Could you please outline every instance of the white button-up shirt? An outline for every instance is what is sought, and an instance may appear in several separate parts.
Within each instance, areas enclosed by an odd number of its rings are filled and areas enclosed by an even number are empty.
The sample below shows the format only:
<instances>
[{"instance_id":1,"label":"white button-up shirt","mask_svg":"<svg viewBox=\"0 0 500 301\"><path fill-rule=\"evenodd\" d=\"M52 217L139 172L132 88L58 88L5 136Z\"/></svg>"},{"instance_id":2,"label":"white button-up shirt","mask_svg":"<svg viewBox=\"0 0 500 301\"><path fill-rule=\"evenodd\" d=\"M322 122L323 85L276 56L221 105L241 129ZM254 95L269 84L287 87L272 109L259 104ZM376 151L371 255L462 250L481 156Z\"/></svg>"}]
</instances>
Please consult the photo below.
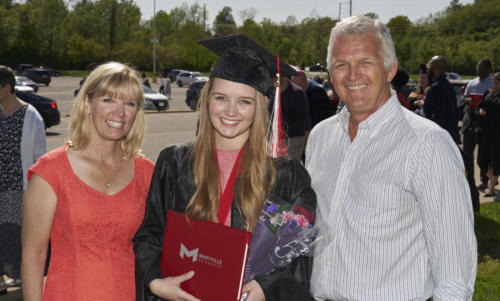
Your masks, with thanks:
<instances>
[{"instance_id":1,"label":"white button-up shirt","mask_svg":"<svg viewBox=\"0 0 500 301\"><path fill-rule=\"evenodd\" d=\"M473 217L470 194L459 150L448 133L437 125L403 108L393 93L388 101L359 125L355 139L351 142L348 132L349 113L346 106L339 114L320 123L312 131L306 148L306 167L311 176L313 188L318 197L317 222L322 238L316 248L310 289L317 300L425 300L433 295L434 300L471 300L476 273L477 247L473 226Z\"/></svg>"}]
</instances>

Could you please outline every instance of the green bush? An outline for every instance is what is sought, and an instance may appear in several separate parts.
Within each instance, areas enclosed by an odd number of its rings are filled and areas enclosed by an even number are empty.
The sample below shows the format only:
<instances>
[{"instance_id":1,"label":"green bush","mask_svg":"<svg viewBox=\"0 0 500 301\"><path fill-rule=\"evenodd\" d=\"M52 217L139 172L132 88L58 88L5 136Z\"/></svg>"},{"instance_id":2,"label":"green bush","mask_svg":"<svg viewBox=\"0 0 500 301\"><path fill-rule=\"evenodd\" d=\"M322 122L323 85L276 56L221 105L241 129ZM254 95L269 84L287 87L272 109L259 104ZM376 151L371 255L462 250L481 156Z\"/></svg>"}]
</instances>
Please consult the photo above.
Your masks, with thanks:
<instances>
[{"instance_id":1,"label":"green bush","mask_svg":"<svg viewBox=\"0 0 500 301\"><path fill-rule=\"evenodd\" d=\"M482 301L497 301L500 297L500 203L495 202L493 203L481 204L481 212L475 215L475 231L478 243L478 264L476 281L475 286L475 291L473 300Z\"/></svg>"}]
</instances>

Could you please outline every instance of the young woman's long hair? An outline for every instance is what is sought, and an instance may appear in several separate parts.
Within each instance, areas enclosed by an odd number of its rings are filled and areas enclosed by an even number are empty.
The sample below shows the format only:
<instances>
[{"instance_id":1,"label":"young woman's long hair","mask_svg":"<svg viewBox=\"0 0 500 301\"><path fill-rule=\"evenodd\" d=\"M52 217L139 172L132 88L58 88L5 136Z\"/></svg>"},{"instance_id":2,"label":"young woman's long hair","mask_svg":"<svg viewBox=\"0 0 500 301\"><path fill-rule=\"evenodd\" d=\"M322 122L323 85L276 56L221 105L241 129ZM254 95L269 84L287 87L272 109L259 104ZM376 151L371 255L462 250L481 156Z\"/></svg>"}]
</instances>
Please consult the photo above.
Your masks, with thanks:
<instances>
[{"instance_id":1,"label":"young woman's long hair","mask_svg":"<svg viewBox=\"0 0 500 301\"><path fill-rule=\"evenodd\" d=\"M247 231L252 231L255 227L264 202L274 183L275 171L272 158L267 155L267 132L269 121L269 117L265 98L260 92L256 91L256 109L255 116L250 128L250 134L241 158L242 169L239 178L239 186L238 197L235 201L238 209L245 219ZM209 117L208 106L209 96L213 80L212 78L207 83L201 93L198 106L199 116L199 126L197 137L191 157L195 184L197 188L187 207L186 212L192 219L217 221L220 192L219 181L219 168L216 158L215 131Z\"/></svg>"}]
</instances>

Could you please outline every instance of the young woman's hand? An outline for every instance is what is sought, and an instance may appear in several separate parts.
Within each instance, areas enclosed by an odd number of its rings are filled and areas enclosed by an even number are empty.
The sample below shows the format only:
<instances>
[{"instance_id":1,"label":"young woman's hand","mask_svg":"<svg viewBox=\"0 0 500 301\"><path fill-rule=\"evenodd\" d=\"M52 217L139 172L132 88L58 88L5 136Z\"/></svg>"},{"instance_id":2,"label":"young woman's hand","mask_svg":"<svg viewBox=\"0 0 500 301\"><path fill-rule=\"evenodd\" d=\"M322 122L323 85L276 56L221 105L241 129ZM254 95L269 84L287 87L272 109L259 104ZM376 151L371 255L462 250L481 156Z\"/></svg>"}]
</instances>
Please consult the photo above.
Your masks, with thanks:
<instances>
[{"instance_id":1,"label":"young woman's hand","mask_svg":"<svg viewBox=\"0 0 500 301\"><path fill-rule=\"evenodd\" d=\"M156 279L152 281L149 285L151 292L157 296L167 300L178 301L201 301L180 288L181 283L192 278L194 275L194 271L189 272L178 276L172 277L168 277L160 279Z\"/></svg>"},{"instance_id":2,"label":"young woman's hand","mask_svg":"<svg viewBox=\"0 0 500 301\"><path fill-rule=\"evenodd\" d=\"M248 294L245 300L246 301L265 301L265 296L263 291L259 284L254 280L252 280L243 286L243 292Z\"/></svg>"}]
</instances>

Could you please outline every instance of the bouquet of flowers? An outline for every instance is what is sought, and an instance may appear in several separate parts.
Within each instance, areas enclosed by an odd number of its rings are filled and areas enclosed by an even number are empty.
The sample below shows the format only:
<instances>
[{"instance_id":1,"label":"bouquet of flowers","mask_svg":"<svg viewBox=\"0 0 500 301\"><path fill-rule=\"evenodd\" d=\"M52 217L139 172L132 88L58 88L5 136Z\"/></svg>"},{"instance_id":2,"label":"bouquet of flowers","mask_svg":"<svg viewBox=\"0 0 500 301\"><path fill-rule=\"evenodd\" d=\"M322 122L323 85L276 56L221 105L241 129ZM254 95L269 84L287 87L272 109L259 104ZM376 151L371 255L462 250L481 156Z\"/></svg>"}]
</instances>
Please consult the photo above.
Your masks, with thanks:
<instances>
[{"instance_id":1,"label":"bouquet of flowers","mask_svg":"<svg viewBox=\"0 0 500 301\"><path fill-rule=\"evenodd\" d=\"M299 256L308 252L311 248L320 238L317 237L318 229L314 227L314 216L302 207L297 205L293 206L289 203L277 204L266 200L265 204L253 233L251 241L249 255L245 272L245 283L259 276L264 276L272 272L277 269L286 265Z\"/></svg>"}]
</instances>

